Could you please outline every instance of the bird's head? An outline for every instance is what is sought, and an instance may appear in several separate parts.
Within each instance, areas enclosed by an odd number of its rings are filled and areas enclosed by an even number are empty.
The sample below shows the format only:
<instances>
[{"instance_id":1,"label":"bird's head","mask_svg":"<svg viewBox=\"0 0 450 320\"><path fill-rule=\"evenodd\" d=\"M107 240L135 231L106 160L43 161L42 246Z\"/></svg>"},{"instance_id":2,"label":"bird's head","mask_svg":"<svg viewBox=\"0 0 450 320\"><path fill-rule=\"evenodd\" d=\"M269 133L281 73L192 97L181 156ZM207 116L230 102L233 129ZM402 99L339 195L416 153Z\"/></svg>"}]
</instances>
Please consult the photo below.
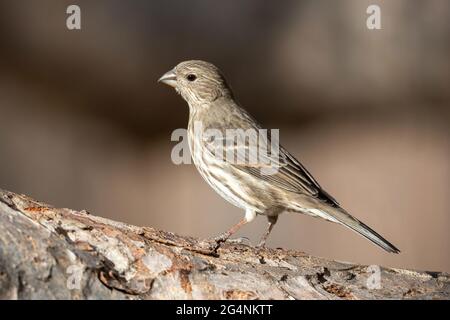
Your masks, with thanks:
<instances>
[{"instance_id":1,"label":"bird's head","mask_svg":"<svg viewBox=\"0 0 450 320\"><path fill-rule=\"evenodd\" d=\"M232 93L227 84L225 79L219 69L212 64L204 61L196 60L180 62L176 67L164 74L158 81L174 87L191 106L207 104L221 97L232 97Z\"/></svg>"}]
</instances>

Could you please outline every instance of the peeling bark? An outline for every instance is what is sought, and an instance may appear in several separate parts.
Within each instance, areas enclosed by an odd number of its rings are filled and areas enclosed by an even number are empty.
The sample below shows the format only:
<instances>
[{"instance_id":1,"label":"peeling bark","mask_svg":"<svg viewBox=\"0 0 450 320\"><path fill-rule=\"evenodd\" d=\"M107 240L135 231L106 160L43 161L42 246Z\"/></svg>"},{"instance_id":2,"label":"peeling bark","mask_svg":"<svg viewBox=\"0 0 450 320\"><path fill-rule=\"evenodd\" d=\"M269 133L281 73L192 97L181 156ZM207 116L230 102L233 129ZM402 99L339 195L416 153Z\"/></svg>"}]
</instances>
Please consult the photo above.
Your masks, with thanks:
<instances>
[{"instance_id":1,"label":"peeling bark","mask_svg":"<svg viewBox=\"0 0 450 320\"><path fill-rule=\"evenodd\" d=\"M422 272L380 267L380 285L377 289L369 285L373 274L371 267L327 260L291 250L277 249L258 249L247 245L226 243L219 248L213 248L208 242L146 227L138 227L91 215L85 211L55 208L22 195L0 190L0 299L330 299L450 299L450 278L448 274L437 272Z\"/></svg>"}]
</instances>

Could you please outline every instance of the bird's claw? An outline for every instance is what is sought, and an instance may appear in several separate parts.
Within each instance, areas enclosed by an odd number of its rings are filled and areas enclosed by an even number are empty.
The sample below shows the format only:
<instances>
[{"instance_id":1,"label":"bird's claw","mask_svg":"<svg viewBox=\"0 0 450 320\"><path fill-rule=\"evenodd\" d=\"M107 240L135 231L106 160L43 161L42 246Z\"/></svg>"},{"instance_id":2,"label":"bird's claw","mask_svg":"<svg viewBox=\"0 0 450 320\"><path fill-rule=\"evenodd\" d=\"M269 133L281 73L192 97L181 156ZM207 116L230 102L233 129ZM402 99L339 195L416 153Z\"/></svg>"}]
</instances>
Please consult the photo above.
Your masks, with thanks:
<instances>
[{"instance_id":1,"label":"bird's claw","mask_svg":"<svg viewBox=\"0 0 450 320\"><path fill-rule=\"evenodd\" d=\"M259 242L257 246L255 247L259 249L264 249L266 246L266 242L264 241L260 241L262 242Z\"/></svg>"},{"instance_id":2,"label":"bird's claw","mask_svg":"<svg viewBox=\"0 0 450 320\"><path fill-rule=\"evenodd\" d=\"M216 243L218 245L219 245L224 242L227 241L227 240L229 236L226 234L222 234L212 239L212 241Z\"/></svg>"},{"instance_id":3,"label":"bird's claw","mask_svg":"<svg viewBox=\"0 0 450 320\"><path fill-rule=\"evenodd\" d=\"M216 252L222 243L226 241L228 239L228 235L225 233L211 239L207 239L203 241L202 240L201 247L202 247L206 250L214 252Z\"/></svg>"},{"instance_id":4,"label":"bird's claw","mask_svg":"<svg viewBox=\"0 0 450 320\"><path fill-rule=\"evenodd\" d=\"M209 239L207 240L203 240L200 244L200 246L204 251L211 252L215 253L220 246L220 242L218 242L214 239Z\"/></svg>"},{"instance_id":5,"label":"bird's claw","mask_svg":"<svg viewBox=\"0 0 450 320\"><path fill-rule=\"evenodd\" d=\"M250 239L247 237L239 237L241 238L230 239L226 240L226 242L234 244L241 244L248 243L246 244L251 245Z\"/></svg>"},{"instance_id":6,"label":"bird's claw","mask_svg":"<svg viewBox=\"0 0 450 320\"><path fill-rule=\"evenodd\" d=\"M226 242L232 244L242 244L246 243L249 245L251 244L250 239L246 237L242 237L233 239L230 239L228 234L225 233L218 236L208 241L208 242L213 249L216 250L220 247L221 244Z\"/></svg>"}]
</instances>

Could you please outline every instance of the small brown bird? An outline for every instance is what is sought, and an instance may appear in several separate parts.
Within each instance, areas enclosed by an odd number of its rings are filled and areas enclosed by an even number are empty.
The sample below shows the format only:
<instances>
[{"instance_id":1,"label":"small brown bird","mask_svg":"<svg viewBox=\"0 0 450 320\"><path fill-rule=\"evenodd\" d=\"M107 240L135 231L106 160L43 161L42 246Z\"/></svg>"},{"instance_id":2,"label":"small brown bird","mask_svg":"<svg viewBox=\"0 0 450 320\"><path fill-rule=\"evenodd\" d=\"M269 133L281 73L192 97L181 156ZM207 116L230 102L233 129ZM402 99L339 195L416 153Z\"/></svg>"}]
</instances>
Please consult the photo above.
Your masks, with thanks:
<instances>
[{"instance_id":1,"label":"small brown bird","mask_svg":"<svg viewBox=\"0 0 450 320\"><path fill-rule=\"evenodd\" d=\"M249 161L236 162L234 158L218 156L211 147L212 141L201 136L196 131L199 123L203 131L213 130L227 141L229 129L260 132L262 128L235 100L230 88L220 70L211 63L196 60L182 62L161 77L158 81L174 87L189 105L188 141L193 161L201 175L215 191L232 204L245 210L245 217L233 227L215 239L219 243L225 241L242 226L251 221L258 215L266 215L269 221L267 230L258 245L263 247L280 214L285 211L301 213L320 218L343 225L358 233L387 251L394 253L400 252L397 248L369 227L346 212L333 197L325 191L299 161L280 145L276 160L268 163L264 161L256 163ZM251 148L250 139L246 139L238 145L235 140L232 144L225 143L224 152L247 152ZM270 138L257 140L259 148L263 143L265 148L271 142ZM268 166L277 170L265 175L263 169Z\"/></svg>"}]
</instances>

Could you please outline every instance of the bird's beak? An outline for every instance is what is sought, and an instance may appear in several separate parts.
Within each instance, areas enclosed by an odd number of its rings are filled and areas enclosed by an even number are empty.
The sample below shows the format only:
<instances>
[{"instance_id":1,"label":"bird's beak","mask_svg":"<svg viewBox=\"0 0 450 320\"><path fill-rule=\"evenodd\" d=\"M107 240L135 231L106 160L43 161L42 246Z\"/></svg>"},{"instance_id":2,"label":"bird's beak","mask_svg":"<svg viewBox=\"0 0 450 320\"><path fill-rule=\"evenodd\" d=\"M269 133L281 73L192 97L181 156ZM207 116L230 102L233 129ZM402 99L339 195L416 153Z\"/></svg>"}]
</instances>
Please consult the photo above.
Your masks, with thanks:
<instances>
[{"instance_id":1,"label":"bird's beak","mask_svg":"<svg viewBox=\"0 0 450 320\"><path fill-rule=\"evenodd\" d=\"M177 83L176 78L176 74L174 69L172 69L164 74L158 81L173 87L176 87Z\"/></svg>"}]
</instances>

